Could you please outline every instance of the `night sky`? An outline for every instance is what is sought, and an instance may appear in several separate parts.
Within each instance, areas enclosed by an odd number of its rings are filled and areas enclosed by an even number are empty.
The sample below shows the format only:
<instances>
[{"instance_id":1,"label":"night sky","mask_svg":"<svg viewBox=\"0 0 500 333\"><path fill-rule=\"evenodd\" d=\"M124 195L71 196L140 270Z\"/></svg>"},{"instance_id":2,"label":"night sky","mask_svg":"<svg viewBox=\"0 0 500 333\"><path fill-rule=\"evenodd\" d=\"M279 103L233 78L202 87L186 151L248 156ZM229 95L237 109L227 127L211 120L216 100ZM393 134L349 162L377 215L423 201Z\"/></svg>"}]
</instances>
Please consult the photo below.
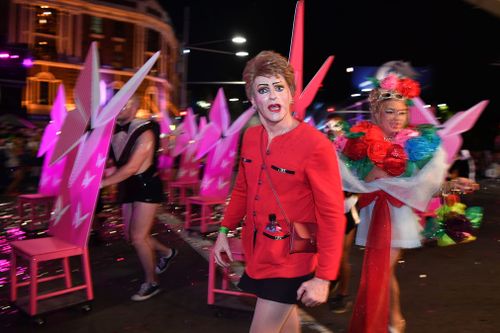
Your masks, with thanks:
<instances>
[{"instance_id":1,"label":"night sky","mask_svg":"<svg viewBox=\"0 0 500 333\"><path fill-rule=\"evenodd\" d=\"M314 75L328 55L335 55L334 62L315 101L338 107L351 104L350 94L356 91L351 82L351 74L344 71L347 66L379 66L388 61L401 60L410 62L412 66L430 68L432 73L431 84L423 90L422 99L429 104L447 103L453 112L464 110L483 99L490 99L490 103L473 130L465 136L466 142L472 149L489 149L498 127L500 108L499 92L500 64L499 40L500 32L500 18L460 0L380 1L365 1L305 0L305 13L304 85ZM201 46L219 50L236 51L244 48L252 57L262 50L271 49L288 57L295 4L294 0L217 1L197 0L159 0L171 17L178 40L183 40L184 7L189 7L189 43L195 43L226 39L237 33L244 35L248 40L245 46L237 48L231 41ZM189 54L188 81L239 81L247 58L238 58L227 55L193 51ZM201 99L212 100L219 85L188 85L191 102ZM243 86L226 86L224 88L227 98L234 97L245 99ZM237 113L246 106L231 102L232 113Z\"/></svg>"}]
</instances>

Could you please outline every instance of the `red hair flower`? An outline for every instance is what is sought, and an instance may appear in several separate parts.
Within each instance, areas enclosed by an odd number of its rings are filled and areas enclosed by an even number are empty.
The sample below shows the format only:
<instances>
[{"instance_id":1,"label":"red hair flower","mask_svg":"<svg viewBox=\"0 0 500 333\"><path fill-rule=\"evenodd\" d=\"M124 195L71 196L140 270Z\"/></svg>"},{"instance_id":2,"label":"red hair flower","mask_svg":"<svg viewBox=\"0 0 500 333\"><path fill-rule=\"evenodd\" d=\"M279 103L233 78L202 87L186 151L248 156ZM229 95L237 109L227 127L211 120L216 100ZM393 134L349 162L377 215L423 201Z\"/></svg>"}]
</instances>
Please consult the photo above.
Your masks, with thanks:
<instances>
[{"instance_id":1,"label":"red hair flower","mask_svg":"<svg viewBox=\"0 0 500 333\"><path fill-rule=\"evenodd\" d=\"M396 88L396 90L407 98L410 99L419 96L421 91L419 83L409 78L403 78L399 80L399 84Z\"/></svg>"}]
</instances>

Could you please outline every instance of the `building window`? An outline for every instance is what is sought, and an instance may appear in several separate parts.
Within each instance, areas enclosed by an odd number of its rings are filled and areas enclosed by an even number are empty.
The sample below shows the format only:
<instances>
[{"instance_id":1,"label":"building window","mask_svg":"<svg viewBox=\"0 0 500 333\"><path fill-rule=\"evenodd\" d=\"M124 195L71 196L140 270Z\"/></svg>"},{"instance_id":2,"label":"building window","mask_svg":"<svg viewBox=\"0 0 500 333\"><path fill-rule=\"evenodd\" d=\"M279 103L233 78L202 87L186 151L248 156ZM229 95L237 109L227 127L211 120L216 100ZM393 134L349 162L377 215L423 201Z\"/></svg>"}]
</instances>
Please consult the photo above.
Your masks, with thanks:
<instances>
[{"instance_id":1,"label":"building window","mask_svg":"<svg viewBox=\"0 0 500 333\"><path fill-rule=\"evenodd\" d=\"M34 39L34 43L33 48L34 54L38 59L47 60L57 60L57 46L58 15L58 11L48 6L35 6Z\"/></svg>"},{"instance_id":2,"label":"building window","mask_svg":"<svg viewBox=\"0 0 500 333\"><path fill-rule=\"evenodd\" d=\"M123 22L119 21L114 21L113 24L113 37L124 38L126 38L127 31L126 26L127 24Z\"/></svg>"},{"instance_id":3,"label":"building window","mask_svg":"<svg viewBox=\"0 0 500 333\"><path fill-rule=\"evenodd\" d=\"M25 103L28 109L32 111L36 109L41 110L47 110L54 101L58 88L61 83L61 80L57 80L52 73L48 72L40 72L36 76L27 78L26 94L26 98Z\"/></svg>"},{"instance_id":4,"label":"building window","mask_svg":"<svg viewBox=\"0 0 500 333\"><path fill-rule=\"evenodd\" d=\"M57 35L57 14L58 14L56 10L47 6L36 6L36 16L35 29L36 33L39 33L47 35Z\"/></svg>"},{"instance_id":5,"label":"building window","mask_svg":"<svg viewBox=\"0 0 500 333\"><path fill-rule=\"evenodd\" d=\"M154 86L151 86L146 89L144 99L145 105L144 106L145 111L149 112L149 114L155 114L159 113L158 102L158 88Z\"/></svg>"},{"instance_id":6,"label":"building window","mask_svg":"<svg viewBox=\"0 0 500 333\"><path fill-rule=\"evenodd\" d=\"M91 19L90 28L90 32L93 34L102 35L103 33L103 19L100 17L96 17L92 16Z\"/></svg>"},{"instance_id":7,"label":"building window","mask_svg":"<svg viewBox=\"0 0 500 333\"><path fill-rule=\"evenodd\" d=\"M35 55L38 59L49 60L57 60L56 39L48 37L36 36L35 38L35 42L33 50Z\"/></svg>"},{"instance_id":8,"label":"building window","mask_svg":"<svg viewBox=\"0 0 500 333\"><path fill-rule=\"evenodd\" d=\"M49 82L47 81L40 81L39 84L39 94L38 103L36 104L45 105L49 105Z\"/></svg>"},{"instance_id":9,"label":"building window","mask_svg":"<svg viewBox=\"0 0 500 333\"><path fill-rule=\"evenodd\" d=\"M151 52L155 52L159 50L160 49L160 45L159 40L160 42L159 34L157 31L150 29L148 29L147 47L147 51Z\"/></svg>"}]
</instances>

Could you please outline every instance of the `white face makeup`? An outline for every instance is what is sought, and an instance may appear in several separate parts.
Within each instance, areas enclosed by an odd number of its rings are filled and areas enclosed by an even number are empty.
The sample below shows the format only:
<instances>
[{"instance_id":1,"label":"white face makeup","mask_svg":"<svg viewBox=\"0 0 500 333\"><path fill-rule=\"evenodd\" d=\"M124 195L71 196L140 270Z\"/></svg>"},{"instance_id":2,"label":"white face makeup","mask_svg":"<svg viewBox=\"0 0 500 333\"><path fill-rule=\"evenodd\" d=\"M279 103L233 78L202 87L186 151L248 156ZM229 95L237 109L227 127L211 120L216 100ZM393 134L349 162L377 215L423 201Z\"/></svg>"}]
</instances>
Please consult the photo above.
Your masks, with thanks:
<instances>
[{"instance_id":1,"label":"white face makeup","mask_svg":"<svg viewBox=\"0 0 500 333\"><path fill-rule=\"evenodd\" d=\"M262 122L277 123L292 116L290 110L290 106L293 98L289 87L282 75L268 77L262 76L256 77L253 83L253 92L251 102L258 112Z\"/></svg>"},{"instance_id":2,"label":"white face makeup","mask_svg":"<svg viewBox=\"0 0 500 333\"><path fill-rule=\"evenodd\" d=\"M375 118L376 121L386 136L392 136L403 129L408 122L409 113L408 112L408 107L404 100L388 100L380 103L377 109L377 114Z\"/></svg>"}]
</instances>

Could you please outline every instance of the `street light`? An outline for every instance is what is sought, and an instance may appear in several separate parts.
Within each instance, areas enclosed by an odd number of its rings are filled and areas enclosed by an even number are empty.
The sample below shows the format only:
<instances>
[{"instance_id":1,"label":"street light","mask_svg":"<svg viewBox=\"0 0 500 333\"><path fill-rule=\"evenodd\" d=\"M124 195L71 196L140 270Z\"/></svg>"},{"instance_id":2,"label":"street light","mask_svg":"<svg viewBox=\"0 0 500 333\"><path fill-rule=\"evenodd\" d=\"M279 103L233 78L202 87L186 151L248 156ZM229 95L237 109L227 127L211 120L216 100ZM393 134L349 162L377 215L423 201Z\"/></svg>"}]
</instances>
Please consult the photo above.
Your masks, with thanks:
<instances>
[{"instance_id":1,"label":"street light","mask_svg":"<svg viewBox=\"0 0 500 333\"><path fill-rule=\"evenodd\" d=\"M210 48L200 47L198 46L220 43L224 42L231 41L236 44L243 44L247 42L246 38L240 35L237 35L230 39L225 39L202 42L185 44L181 52L184 54L189 54L193 50L208 52L223 54L231 55L235 55L241 57L248 56L248 52L244 51L233 52L214 49Z\"/></svg>"},{"instance_id":2,"label":"street light","mask_svg":"<svg viewBox=\"0 0 500 333\"><path fill-rule=\"evenodd\" d=\"M236 44L243 44L247 42L246 38L240 35L236 35L229 39L224 39L193 43L189 43L190 10L189 6L184 8L183 37L181 52L182 66L181 95L181 108L187 108L187 87L188 65L188 56L191 51L199 51L231 55L240 57L244 57L249 55L247 51L232 52L203 47L207 45L231 41ZM195 82L198 84L213 84L216 82ZM234 81L229 84L244 84L244 82ZM220 82L216 83L220 85Z\"/></svg>"},{"instance_id":3,"label":"street light","mask_svg":"<svg viewBox=\"0 0 500 333\"><path fill-rule=\"evenodd\" d=\"M240 57L245 57L249 55L249 53L245 51L232 52L223 50L214 49L212 48L200 47L200 45L206 45L213 44L230 41L236 44L242 44L246 43L246 38L242 36L234 36L233 38L229 39L218 40L188 44L186 41L182 50L182 55L183 71L182 80L181 103L181 107L183 108L187 107L187 91L188 59L188 54L190 54L192 50L195 51L207 52L221 54L230 55ZM198 84L219 84L222 82L195 82ZM238 81L228 82L226 83L230 84L244 84L244 82Z\"/></svg>"}]
</instances>

